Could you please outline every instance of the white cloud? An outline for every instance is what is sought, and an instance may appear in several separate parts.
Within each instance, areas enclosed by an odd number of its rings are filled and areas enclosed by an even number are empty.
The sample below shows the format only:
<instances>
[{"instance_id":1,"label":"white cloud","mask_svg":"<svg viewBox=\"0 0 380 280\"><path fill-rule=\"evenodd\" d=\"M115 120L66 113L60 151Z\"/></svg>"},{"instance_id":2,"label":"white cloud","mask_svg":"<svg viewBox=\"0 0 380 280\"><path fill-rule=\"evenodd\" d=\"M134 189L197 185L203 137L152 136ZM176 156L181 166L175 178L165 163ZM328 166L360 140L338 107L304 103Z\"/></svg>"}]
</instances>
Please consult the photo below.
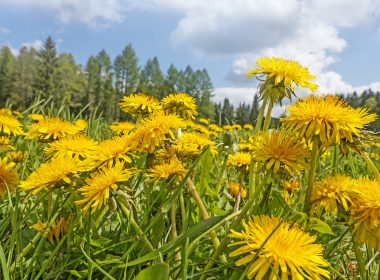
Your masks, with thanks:
<instances>
[{"instance_id":1,"label":"white cloud","mask_svg":"<svg viewBox=\"0 0 380 280\"><path fill-rule=\"evenodd\" d=\"M60 21L66 24L73 22L77 22L85 24L91 27L103 27L112 22L121 22L124 18L124 14L126 7L122 1L118 0L51 0L47 1L33 0L0 0L0 4L4 6L14 6L27 9L33 8L34 10L39 9L50 10L56 13L57 16Z\"/></svg>"},{"instance_id":2,"label":"white cloud","mask_svg":"<svg viewBox=\"0 0 380 280\"><path fill-rule=\"evenodd\" d=\"M41 40L37 39L31 42L25 42L21 44L22 47L33 48L37 50L38 50L43 46L43 42Z\"/></svg>"},{"instance_id":3,"label":"white cloud","mask_svg":"<svg viewBox=\"0 0 380 280\"><path fill-rule=\"evenodd\" d=\"M236 106L240 104L241 103L251 104L253 100L253 98L256 93L256 89L254 88L247 88L241 87L237 88L231 87L219 87L221 88L216 88L213 92L213 101L217 103L223 103L224 99L227 98Z\"/></svg>"},{"instance_id":4,"label":"white cloud","mask_svg":"<svg viewBox=\"0 0 380 280\"><path fill-rule=\"evenodd\" d=\"M0 34L9 34L12 32L10 30L4 27L1 27L0 25Z\"/></svg>"}]
</instances>

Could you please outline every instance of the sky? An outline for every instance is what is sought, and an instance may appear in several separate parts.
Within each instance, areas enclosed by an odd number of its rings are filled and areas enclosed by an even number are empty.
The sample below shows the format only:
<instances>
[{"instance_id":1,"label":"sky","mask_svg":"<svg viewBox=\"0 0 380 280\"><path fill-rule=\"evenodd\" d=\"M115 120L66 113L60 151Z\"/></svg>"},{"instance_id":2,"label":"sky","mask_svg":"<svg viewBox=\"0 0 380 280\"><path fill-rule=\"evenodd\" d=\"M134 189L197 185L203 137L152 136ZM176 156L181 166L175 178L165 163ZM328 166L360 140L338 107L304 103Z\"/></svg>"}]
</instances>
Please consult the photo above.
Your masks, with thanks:
<instances>
[{"instance_id":1,"label":"sky","mask_svg":"<svg viewBox=\"0 0 380 280\"><path fill-rule=\"evenodd\" d=\"M0 46L10 46L15 54L23 46L39 48L44 40L50 35L56 43L59 51L72 53L78 63L85 65L89 56L96 54L104 48L112 58L116 57L126 45L132 44L142 66L147 59L158 56L164 74L172 62L178 69L183 69L189 64L194 69L207 69L214 85L214 101L219 102L228 96L236 106L241 102L251 103L257 87L254 79L247 79L245 75L259 57L268 56L281 57L298 61L317 77L315 81L320 86L319 93L345 93L367 89L380 90L380 0L181 0L0 0Z\"/></svg>"}]
</instances>

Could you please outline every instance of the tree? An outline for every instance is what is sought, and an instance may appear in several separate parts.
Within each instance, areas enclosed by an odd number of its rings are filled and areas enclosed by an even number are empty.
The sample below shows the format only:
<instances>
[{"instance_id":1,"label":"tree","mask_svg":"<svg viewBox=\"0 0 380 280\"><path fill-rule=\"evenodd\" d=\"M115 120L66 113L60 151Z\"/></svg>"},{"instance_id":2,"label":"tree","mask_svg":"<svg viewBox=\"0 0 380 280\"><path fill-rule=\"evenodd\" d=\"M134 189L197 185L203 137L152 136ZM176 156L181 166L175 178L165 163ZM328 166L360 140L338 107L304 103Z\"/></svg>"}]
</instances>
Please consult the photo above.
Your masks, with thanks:
<instances>
[{"instance_id":1,"label":"tree","mask_svg":"<svg viewBox=\"0 0 380 280\"><path fill-rule=\"evenodd\" d=\"M240 103L237 109L236 110L236 122L242 125L246 124L250 122L250 106L245 104L246 103Z\"/></svg>"},{"instance_id":2,"label":"tree","mask_svg":"<svg viewBox=\"0 0 380 280\"><path fill-rule=\"evenodd\" d=\"M209 119L213 119L215 115L215 109L211 100L212 96L213 85L206 69L198 70L194 73L196 85L195 83L195 95L197 99L198 105L198 111L201 116Z\"/></svg>"},{"instance_id":3,"label":"tree","mask_svg":"<svg viewBox=\"0 0 380 280\"><path fill-rule=\"evenodd\" d=\"M249 119L252 124L256 124L257 119L259 112L259 98L257 94L255 94L253 100L252 106L251 109Z\"/></svg>"},{"instance_id":4,"label":"tree","mask_svg":"<svg viewBox=\"0 0 380 280\"><path fill-rule=\"evenodd\" d=\"M35 96L34 93L34 85L36 77L37 71L36 67L37 59L37 51L33 48L22 47L17 58L15 68L14 74L13 89L12 93L10 97L10 102L20 109L26 109L27 106L31 104Z\"/></svg>"},{"instance_id":5,"label":"tree","mask_svg":"<svg viewBox=\"0 0 380 280\"><path fill-rule=\"evenodd\" d=\"M149 59L140 74L139 79L138 91L155 97L160 98L164 95L164 88L165 82L164 77L161 71L159 62L156 56L152 59Z\"/></svg>"},{"instance_id":6,"label":"tree","mask_svg":"<svg viewBox=\"0 0 380 280\"><path fill-rule=\"evenodd\" d=\"M3 47L0 52L0 99L2 106L4 106L7 100L12 95L15 66L15 58L12 53L9 47Z\"/></svg>"},{"instance_id":7,"label":"tree","mask_svg":"<svg viewBox=\"0 0 380 280\"><path fill-rule=\"evenodd\" d=\"M59 94L56 89L56 80L54 80L54 76L58 67L58 61L56 48L55 44L50 36L43 42L41 50L37 54L38 59L37 70L37 74L36 85L37 93L42 95L44 97L48 97L53 96L58 97L57 95Z\"/></svg>"},{"instance_id":8,"label":"tree","mask_svg":"<svg viewBox=\"0 0 380 280\"><path fill-rule=\"evenodd\" d=\"M165 79L165 91L164 89L165 95L175 92L178 92L180 87L180 80L181 76L179 71L177 69L173 64L171 64L168 69Z\"/></svg>"},{"instance_id":9,"label":"tree","mask_svg":"<svg viewBox=\"0 0 380 280\"><path fill-rule=\"evenodd\" d=\"M232 104L230 104L230 102L228 98L225 98L223 104L221 118L222 125L225 125L233 123L235 119L234 114L234 108Z\"/></svg>"}]
</instances>

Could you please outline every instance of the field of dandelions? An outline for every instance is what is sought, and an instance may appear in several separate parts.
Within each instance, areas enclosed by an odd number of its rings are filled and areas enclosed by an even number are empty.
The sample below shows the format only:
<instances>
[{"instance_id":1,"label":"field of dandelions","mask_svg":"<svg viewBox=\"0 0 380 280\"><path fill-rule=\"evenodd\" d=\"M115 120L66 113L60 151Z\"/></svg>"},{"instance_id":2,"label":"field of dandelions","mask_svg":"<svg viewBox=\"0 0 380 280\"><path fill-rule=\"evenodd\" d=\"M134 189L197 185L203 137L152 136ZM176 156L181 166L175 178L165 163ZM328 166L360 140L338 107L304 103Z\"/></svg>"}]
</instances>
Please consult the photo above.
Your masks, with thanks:
<instances>
[{"instance_id":1,"label":"field of dandelions","mask_svg":"<svg viewBox=\"0 0 380 280\"><path fill-rule=\"evenodd\" d=\"M261 58L247 76L259 80L258 92L262 104L255 126L233 124L222 127L198 117L195 99L185 93L173 93L160 100L138 93L123 97L119 105L131 121L107 124L100 118L87 119L72 115L63 108L48 107L43 99L36 102L27 111L19 112L4 108L0 110L0 245L1 279L144 279L148 280L181 279L380 279L380 179L379 168L380 138L365 128L377 117L366 109L351 107L339 97L320 93L308 69L295 62L278 58ZM293 99L277 128L271 125L272 108L286 99ZM309 96L297 99L297 92L301 88L310 92Z\"/></svg>"}]
</instances>

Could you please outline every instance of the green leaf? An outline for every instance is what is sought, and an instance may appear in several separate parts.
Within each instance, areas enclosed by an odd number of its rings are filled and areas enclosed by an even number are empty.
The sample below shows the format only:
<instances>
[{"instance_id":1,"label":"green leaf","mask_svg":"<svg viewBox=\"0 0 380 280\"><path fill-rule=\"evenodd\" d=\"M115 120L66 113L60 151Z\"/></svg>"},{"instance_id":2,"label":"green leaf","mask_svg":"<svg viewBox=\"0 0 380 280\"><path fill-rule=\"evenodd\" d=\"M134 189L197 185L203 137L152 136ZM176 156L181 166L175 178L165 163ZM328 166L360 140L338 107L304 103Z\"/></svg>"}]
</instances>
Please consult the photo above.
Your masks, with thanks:
<instances>
[{"instance_id":1,"label":"green leaf","mask_svg":"<svg viewBox=\"0 0 380 280\"><path fill-rule=\"evenodd\" d=\"M320 233L324 234L335 235L331 228L328 224L317 218L310 218L310 228Z\"/></svg>"},{"instance_id":2,"label":"green leaf","mask_svg":"<svg viewBox=\"0 0 380 280\"><path fill-rule=\"evenodd\" d=\"M135 280L168 280L169 278L169 265L165 263L160 263L151 266L141 271L140 272L134 279Z\"/></svg>"}]
</instances>

